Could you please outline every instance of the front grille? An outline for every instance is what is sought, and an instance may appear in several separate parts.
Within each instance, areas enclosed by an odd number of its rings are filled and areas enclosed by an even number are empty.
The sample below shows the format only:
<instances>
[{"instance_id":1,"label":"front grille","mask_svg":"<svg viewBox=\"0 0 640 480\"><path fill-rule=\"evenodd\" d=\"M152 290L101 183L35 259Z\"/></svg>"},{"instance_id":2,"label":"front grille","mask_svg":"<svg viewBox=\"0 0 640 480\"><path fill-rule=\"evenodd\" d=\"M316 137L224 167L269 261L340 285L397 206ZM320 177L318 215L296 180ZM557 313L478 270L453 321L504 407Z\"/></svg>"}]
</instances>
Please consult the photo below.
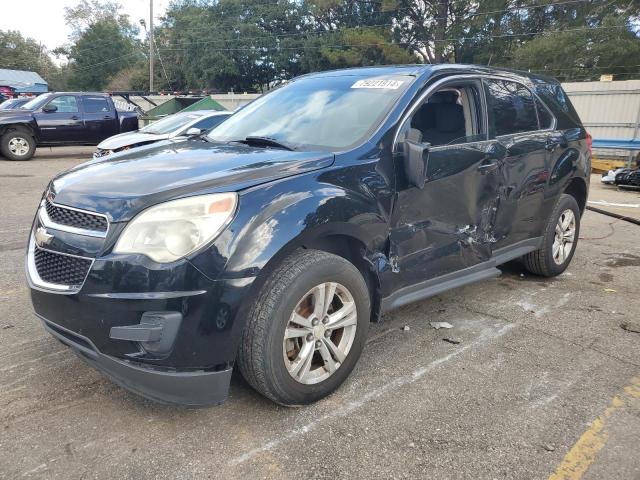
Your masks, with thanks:
<instances>
[{"instance_id":1,"label":"front grille","mask_svg":"<svg viewBox=\"0 0 640 480\"><path fill-rule=\"evenodd\" d=\"M34 254L35 267L40 278L46 282L55 284L77 286L82 284L92 264L92 260L59 254L46 250L35 247Z\"/></svg>"},{"instance_id":2,"label":"front grille","mask_svg":"<svg viewBox=\"0 0 640 480\"><path fill-rule=\"evenodd\" d=\"M108 228L108 223L105 217L58 206L53 204L47 200L45 206L47 214L52 221L59 224L87 230L106 232Z\"/></svg>"}]
</instances>

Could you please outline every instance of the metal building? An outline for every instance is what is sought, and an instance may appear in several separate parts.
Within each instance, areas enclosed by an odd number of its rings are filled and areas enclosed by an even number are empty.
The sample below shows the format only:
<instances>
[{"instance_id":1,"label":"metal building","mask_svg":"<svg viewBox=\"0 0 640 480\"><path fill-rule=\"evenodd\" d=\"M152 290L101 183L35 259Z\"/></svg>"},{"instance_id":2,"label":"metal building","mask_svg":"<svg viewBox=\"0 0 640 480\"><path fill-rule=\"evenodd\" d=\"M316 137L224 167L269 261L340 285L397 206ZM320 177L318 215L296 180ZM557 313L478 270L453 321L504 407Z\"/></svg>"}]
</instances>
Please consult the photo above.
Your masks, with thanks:
<instances>
[{"instance_id":1,"label":"metal building","mask_svg":"<svg viewBox=\"0 0 640 480\"><path fill-rule=\"evenodd\" d=\"M627 80L625 81L576 82L563 83L563 87L577 111L585 126L594 139L594 154L600 158L616 158L622 160L628 160L639 153L640 145L640 80ZM616 148L624 145L628 145L629 149Z\"/></svg>"},{"instance_id":2,"label":"metal building","mask_svg":"<svg viewBox=\"0 0 640 480\"><path fill-rule=\"evenodd\" d=\"M0 69L0 86L4 86L12 88L15 94L28 93L38 94L48 92L48 84L37 72L4 69Z\"/></svg>"}]
</instances>

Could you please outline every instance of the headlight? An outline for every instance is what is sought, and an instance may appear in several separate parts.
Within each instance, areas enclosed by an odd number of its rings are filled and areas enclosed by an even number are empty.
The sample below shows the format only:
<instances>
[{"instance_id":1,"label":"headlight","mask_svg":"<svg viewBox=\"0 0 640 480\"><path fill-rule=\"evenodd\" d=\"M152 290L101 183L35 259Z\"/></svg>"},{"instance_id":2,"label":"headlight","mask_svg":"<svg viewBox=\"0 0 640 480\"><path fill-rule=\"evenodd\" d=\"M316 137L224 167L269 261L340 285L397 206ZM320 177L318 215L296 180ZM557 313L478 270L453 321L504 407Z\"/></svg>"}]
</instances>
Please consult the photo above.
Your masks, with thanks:
<instances>
[{"instance_id":1,"label":"headlight","mask_svg":"<svg viewBox=\"0 0 640 480\"><path fill-rule=\"evenodd\" d=\"M160 263L169 263L184 257L214 239L231 221L237 205L237 193L222 193L185 198L168 202L151 207L136 216L127 226L120 237L114 249L114 253L141 253Z\"/></svg>"}]
</instances>

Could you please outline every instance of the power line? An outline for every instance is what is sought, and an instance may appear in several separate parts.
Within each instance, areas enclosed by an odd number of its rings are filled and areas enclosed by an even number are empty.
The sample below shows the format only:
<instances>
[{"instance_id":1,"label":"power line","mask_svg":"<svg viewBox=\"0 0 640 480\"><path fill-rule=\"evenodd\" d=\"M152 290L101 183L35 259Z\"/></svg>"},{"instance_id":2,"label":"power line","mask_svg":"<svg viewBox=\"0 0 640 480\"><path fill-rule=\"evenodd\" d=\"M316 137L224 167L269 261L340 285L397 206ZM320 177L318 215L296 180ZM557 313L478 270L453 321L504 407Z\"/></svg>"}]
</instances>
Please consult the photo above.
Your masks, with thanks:
<instances>
[{"instance_id":1,"label":"power line","mask_svg":"<svg viewBox=\"0 0 640 480\"><path fill-rule=\"evenodd\" d=\"M597 30L601 29L628 28L625 26L602 26L598 27L588 27L540 32L531 32L516 34L483 35L480 37L476 36L472 37L461 37L431 40L431 42L442 42L453 43L468 40L478 40L478 38L486 39L495 38L507 38L557 34L569 32ZM316 49L328 48L351 47L368 47L382 45L410 45L410 42L394 42L382 41L373 44L335 45L330 45L318 46L308 45L301 47L288 47L276 46L272 47L260 46L232 47L216 48L207 49L209 51L236 51L253 50L257 51L262 50L293 50ZM161 48L162 51L189 51L185 48ZM338 32L336 31L330 31L317 33L330 34ZM230 39L226 41L231 43L235 39ZM273 37L262 37L265 38L275 38Z\"/></svg>"},{"instance_id":2,"label":"power line","mask_svg":"<svg viewBox=\"0 0 640 480\"><path fill-rule=\"evenodd\" d=\"M512 11L528 10L579 3L586 3L590 0L568 0L561 2L549 3L524 7L511 7L507 9L490 11L491 12L477 12L468 14L465 18L480 16L491 15L499 13L506 13ZM342 28L335 28L337 29L314 32L296 32L272 35L265 35L243 38L238 36L233 40L244 40L249 41L267 39L274 39L285 38L308 35L324 35L338 32ZM231 40L219 39L213 40L181 42L169 44L174 46L204 44L219 43L224 43ZM384 23L382 24L376 24L359 27L342 27L345 28L367 28L390 27L397 27L398 23ZM203 31L209 31L210 27L203 26L198 28L185 31L188 33ZM428 21L435 21L445 19L444 17L429 17ZM405 8L392 10L389 12L398 11L405 11L411 8ZM531 32L523 35L533 35L538 34L538 32ZM162 50L176 50L166 47L162 47ZM347 16L351 16L351 13L337 16L338 17ZM388 12L379 12L383 14ZM592 28L600 28L598 27L589 27ZM230 27L235 28L236 26Z\"/></svg>"}]
</instances>

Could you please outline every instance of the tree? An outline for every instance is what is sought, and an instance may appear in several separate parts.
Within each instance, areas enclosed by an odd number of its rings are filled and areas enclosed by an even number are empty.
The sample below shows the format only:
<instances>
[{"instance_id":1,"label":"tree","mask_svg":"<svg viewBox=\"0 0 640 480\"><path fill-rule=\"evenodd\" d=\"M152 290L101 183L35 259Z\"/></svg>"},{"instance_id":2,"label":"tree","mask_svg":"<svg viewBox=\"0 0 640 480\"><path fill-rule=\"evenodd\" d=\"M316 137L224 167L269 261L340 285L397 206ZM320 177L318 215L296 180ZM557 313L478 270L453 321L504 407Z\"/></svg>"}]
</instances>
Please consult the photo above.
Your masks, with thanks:
<instances>
[{"instance_id":1,"label":"tree","mask_svg":"<svg viewBox=\"0 0 640 480\"><path fill-rule=\"evenodd\" d=\"M46 48L31 38L25 38L17 31L4 31L0 30L0 68L19 70L35 71L45 79L52 73L56 71L56 67L49 55Z\"/></svg>"},{"instance_id":2,"label":"tree","mask_svg":"<svg viewBox=\"0 0 640 480\"><path fill-rule=\"evenodd\" d=\"M133 65L144 57L140 43L136 37L138 30L129 20L127 16L120 13L121 6L117 3L109 2L104 3L97 0L83 0L75 7L65 9L66 22L72 27L71 44L55 50L68 57L70 71L69 82L71 87L83 90L102 90L118 72Z\"/></svg>"},{"instance_id":3,"label":"tree","mask_svg":"<svg viewBox=\"0 0 640 480\"><path fill-rule=\"evenodd\" d=\"M528 42L514 52L514 62L517 67L551 75L562 81L574 80L598 80L601 74L613 74L620 79L628 79L638 74L640 57L640 40L628 27L624 18L613 16L603 18L602 28L590 30L569 30L540 36Z\"/></svg>"}]
</instances>

